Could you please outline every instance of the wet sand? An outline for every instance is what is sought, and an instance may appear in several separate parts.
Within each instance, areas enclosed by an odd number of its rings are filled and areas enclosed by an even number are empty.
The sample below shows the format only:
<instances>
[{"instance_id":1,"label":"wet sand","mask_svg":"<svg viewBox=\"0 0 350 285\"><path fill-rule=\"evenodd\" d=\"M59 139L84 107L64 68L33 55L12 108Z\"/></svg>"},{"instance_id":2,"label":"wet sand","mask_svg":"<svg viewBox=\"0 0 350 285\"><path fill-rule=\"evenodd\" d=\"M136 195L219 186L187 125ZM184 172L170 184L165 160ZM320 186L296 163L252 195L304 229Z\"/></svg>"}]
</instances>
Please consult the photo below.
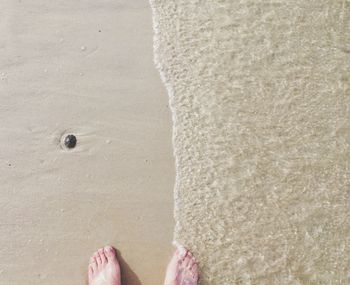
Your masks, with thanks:
<instances>
[{"instance_id":1,"label":"wet sand","mask_svg":"<svg viewBox=\"0 0 350 285\"><path fill-rule=\"evenodd\" d=\"M123 262L125 284L142 285L161 284L166 264L172 251L174 166L171 142L171 117L168 107L168 98L153 62L151 10L148 1L9 1L0 2L0 76L0 167L1 175L0 210L0 284L85 284L88 258L98 248L106 244L116 245L127 265ZM75 133L78 143L74 149L68 150L61 145L62 136Z\"/></svg>"},{"instance_id":2,"label":"wet sand","mask_svg":"<svg viewBox=\"0 0 350 285\"><path fill-rule=\"evenodd\" d=\"M349 284L350 244L349 194L350 176L349 168L350 154L350 2L329 0L263 1L241 1L151 0L154 10L155 45L156 61L169 93L174 121L174 141L177 170L175 196L176 240L190 248L200 262L202 285L216 285Z\"/></svg>"}]
</instances>

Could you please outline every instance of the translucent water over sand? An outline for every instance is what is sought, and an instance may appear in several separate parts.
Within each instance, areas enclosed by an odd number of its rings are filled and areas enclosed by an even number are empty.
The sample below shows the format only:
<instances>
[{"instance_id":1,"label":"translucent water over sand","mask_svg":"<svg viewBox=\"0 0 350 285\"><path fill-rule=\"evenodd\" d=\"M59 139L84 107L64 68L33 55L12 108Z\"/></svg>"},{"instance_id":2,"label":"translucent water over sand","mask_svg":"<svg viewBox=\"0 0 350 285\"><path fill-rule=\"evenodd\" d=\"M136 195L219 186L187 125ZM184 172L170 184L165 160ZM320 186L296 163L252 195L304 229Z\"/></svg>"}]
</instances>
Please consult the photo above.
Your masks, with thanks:
<instances>
[{"instance_id":1,"label":"translucent water over sand","mask_svg":"<svg viewBox=\"0 0 350 285\"><path fill-rule=\"evenodd\" d=\"M151 0L154 15L155 45L155 62L168 89L174 122L174 149L177 167L177 180L175 188L175 240L193 250L201 264L202 284L350 284L349 268L350 258L349 180L350 136L350 2L329 0L309 1L199 1L191 0L169 1Z\"/></svg>"}]
</instances>

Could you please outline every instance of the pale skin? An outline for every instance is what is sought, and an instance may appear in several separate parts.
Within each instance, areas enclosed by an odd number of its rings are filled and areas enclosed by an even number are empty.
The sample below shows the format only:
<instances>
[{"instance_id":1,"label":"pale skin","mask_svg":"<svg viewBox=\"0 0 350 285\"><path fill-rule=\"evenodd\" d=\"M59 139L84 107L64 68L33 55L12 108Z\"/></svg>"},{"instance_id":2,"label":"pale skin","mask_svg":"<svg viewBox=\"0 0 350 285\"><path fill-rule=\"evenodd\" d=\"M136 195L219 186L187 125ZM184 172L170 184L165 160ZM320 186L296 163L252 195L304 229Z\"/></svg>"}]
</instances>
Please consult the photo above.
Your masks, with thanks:
<instances>
[{"instance_id":1,"label":"pale skin","mask_svg":"<svg viewBox=\"0 0 350 285\"><path fill-rule=\"evenodd\" d=\"M121 272L116 250L110 246L105 246L94 253L90 260L88 272L89 285L123 285L121 282ZM198 285L198 266L192 254L187 250L176 250L167 268L164 285Z\"/></svg>"}]
</instances>

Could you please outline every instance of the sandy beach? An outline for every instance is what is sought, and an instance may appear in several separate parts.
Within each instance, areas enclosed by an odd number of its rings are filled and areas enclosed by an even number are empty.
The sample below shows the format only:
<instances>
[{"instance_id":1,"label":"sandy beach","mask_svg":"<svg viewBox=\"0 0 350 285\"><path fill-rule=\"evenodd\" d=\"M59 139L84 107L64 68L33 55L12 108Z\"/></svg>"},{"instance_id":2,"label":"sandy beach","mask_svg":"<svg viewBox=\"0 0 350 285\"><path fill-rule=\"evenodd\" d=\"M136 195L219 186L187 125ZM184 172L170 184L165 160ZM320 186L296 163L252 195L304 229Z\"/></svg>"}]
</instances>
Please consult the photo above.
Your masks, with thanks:
<instances>
[{"instance_id":1,"label":"sandy beach","mask_svg":"<svg viewBox=\"0 0 350 285\"><path fill-rule=\"evenodd\" d=\"M0 284L65 284L70 285L85 284L89 256L98 248L106 244L114 245L121 253L125 284L148 285L161 284L165 267L172 251L174 166L171 141L171 120L167 94L153 63L152 18L148 1L22 1L5 0L0 3L0 146L0 167L1 173L0 214ZM69 151L61 143L67 134L74 134L77 139L77 146Z\"/></svg>"},{"instance_id":2,"label":"sandy beach","mask_svg":"<svg viewBox=\"0 0 350 285\"><path fill-rule=\"evenodd\" d=\"M350 42L350 2L329 0L257 1L136 0L28 1L3 0L0 7L0 284L78 285L87 283L87 266L90 255L97 249L107 244L117 247L122 268L123 285L162 285L165 268L173 250L172 241L182 244L193 252L200 265L200 285L349 284L350 240L349 202ZM77 139L76 146L72 136L69 144L65 141L69 134Z\"/></svg>"}]
</instances>

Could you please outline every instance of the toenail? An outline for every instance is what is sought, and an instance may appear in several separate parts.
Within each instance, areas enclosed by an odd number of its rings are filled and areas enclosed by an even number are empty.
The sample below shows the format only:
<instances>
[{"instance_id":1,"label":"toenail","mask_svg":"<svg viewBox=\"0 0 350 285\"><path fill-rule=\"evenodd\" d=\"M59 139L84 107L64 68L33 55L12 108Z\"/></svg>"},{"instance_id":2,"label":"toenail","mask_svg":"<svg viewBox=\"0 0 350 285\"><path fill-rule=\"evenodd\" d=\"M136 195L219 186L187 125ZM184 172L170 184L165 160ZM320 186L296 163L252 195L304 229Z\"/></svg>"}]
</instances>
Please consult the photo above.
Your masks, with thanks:
<instances>
[{"instance_id":1,"label":"toenail","mask_svg":"<svg viewBox=\"0 0 350 285\"><path fill-rule=\"evenodd\" d=\"M177 251L178 251L178 255L182 258L185 256L186 256L188 250L182 246L178 246Z\"/></svg>"},{"instance_id":2,"label":"toenail","mask_svg":"<svg viewBox=\"0 0 350 285\"><path fill-rule=\"evenodd\" d=\"M185 251L180 252L180 256L183 260L187 255L188 251L187 250L183 250Z\"/></svg>"},{"instance_id":3,"label":"toenail","mask_svg":"<svg viewBox=\"0 0 350 285\"><path fill-rule=\"evenodd\" d=\"M113 251L113 248L109 246L106 246L105 249L106 251L111 252Z\"/></svg>"}]
</instances>

